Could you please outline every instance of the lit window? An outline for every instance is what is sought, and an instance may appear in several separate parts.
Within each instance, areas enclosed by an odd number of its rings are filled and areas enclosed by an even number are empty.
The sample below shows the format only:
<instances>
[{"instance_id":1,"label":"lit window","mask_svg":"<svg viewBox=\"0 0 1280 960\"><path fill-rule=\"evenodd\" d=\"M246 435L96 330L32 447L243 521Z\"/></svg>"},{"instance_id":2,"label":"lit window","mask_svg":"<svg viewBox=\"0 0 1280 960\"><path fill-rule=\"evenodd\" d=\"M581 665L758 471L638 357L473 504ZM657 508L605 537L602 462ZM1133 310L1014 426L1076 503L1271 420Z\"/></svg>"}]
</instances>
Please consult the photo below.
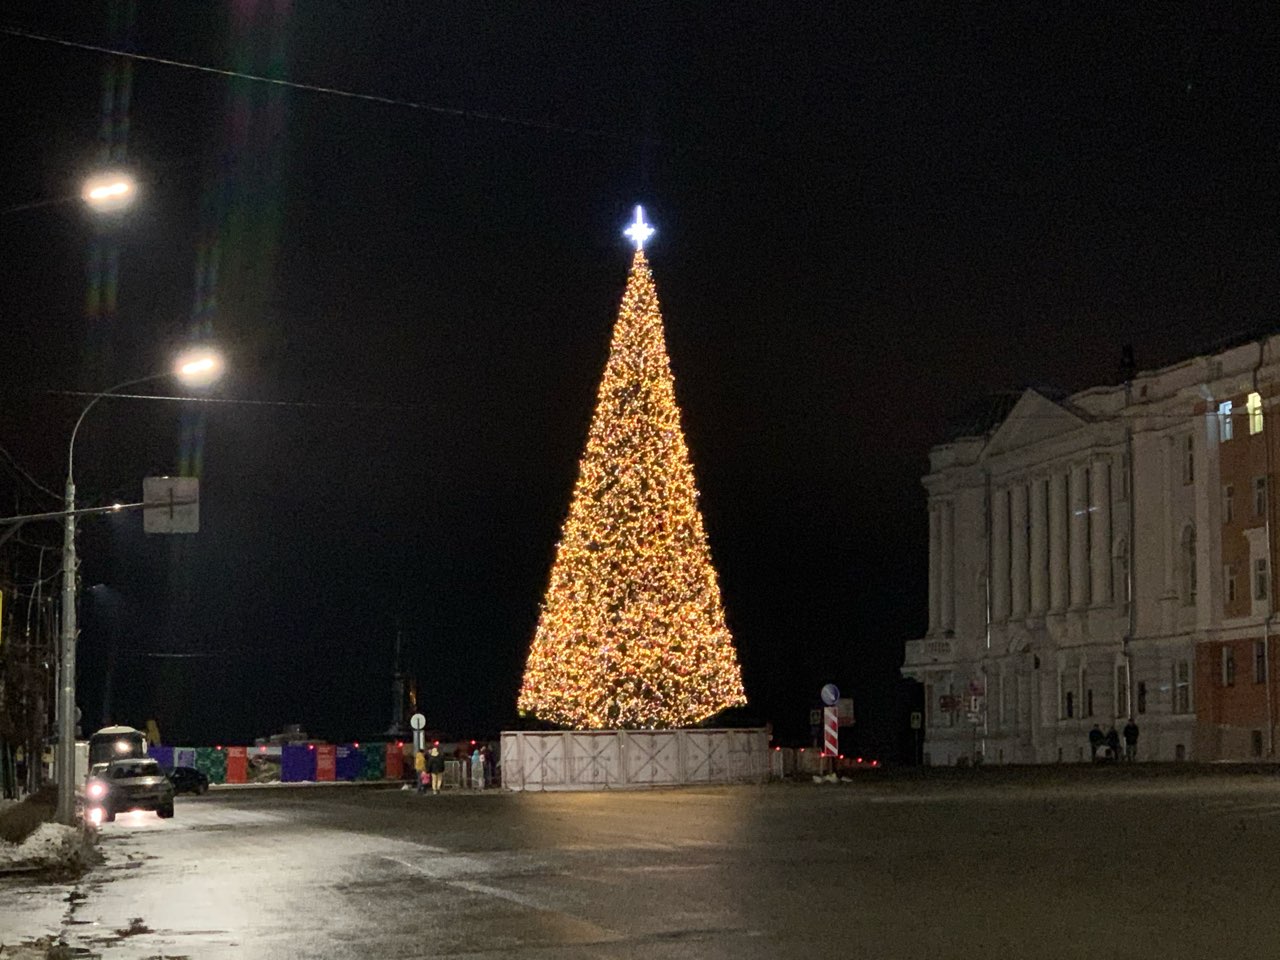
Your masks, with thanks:
<instances>
[{"instance_id":1,"label":"lit window","mask_svg":"<svg viewBox=\"0 0 1280 960\"><path fill-rule=\"evenodd\" d=\"M1171 707L1173 713L1190 713L1190 685L1191 681L1190 662L1186 660L1179 660L1174 665L1174 686Z\"/></svg>"},{"instance_id":2,"label":"lit window","mask_svg":"<svg viewBox=\"0 0 1280 960\"><path fill-rule=\"evenodd\" d=\"M1227 441L1233 438L1232 401L1223 401L1218 405L1219 429L1219 436L1221 441Z\"/></svg>"},{"instance_id":3,"label":"lit window","mask_svg":"<svg viewBox=\"0 0 1280 960\"><path fill-rule=\"evenodd\" d=\"M1123 663L1116 666L1115 697L1115 716L1120 717L1126 717L1130 714L1129 695L1129 673L1127 664Z\"/></svg>"},{"instance_id":4,"label":"lit window","mask_svg":"<svg viewBox=\"0 0 1280 960\"><path fill-rule=\"evenodd\" d=\"M1265 600L1269 593L1269 574L1267 557L1255 559L1254 572L1254 600Z\"/></svg>"},{"instance_id":5,"label":"lit window","mask_svg":"<svg viewBox=\"0 0 1280 960\"><path fill-rule=\"evenodd\" d=\"M1181 577L1181 599L1184 606L1191 606L1195 605L1197 588L1196 537L1194 527L1189 525L1184 529L1181 539L1180 573Z\"/></svg>"},{"instance_id":6,"label":"lit window","mask_svg":"<svg viewBox=\"0 0 1280 960\"><path fill-rule=\"evenodd\" d=\"M1263 416L1262 399L1259 393L1253 392L1248 395L1246 407L1248 415L1249 430L1250 436L1263 432Z\"/></svg>"}]
</instances>

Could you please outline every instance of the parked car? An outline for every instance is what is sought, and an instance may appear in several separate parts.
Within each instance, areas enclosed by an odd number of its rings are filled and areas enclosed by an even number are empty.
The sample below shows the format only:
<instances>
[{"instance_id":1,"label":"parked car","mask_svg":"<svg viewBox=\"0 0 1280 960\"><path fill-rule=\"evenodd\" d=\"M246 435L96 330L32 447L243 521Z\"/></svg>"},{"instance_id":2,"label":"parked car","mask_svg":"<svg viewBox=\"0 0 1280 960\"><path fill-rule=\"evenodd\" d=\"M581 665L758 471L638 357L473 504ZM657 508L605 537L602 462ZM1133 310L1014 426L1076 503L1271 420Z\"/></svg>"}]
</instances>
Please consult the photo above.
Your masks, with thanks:
<instances>
[{"instance_id":1,"label":"parked car","mask_svg":"<svg viewBox=\"0 0 1280 960\"><path fill-rule=\"evenodd\" d=\"M90 820L112 822L118 813L132 810L153 810L163 819L174 815L174 787L154 759L127 758L111 762L101 776L93 777L86 783L86 796Z\"/></svg>"},{"instance_id":2,"label":"parked car","mask_svg":"<svg viewBox=\"0 0 1280 960\"><path fill-rule=\"evenodd\" d=\"M169 776L169 780L173 786L175 794L189 793L202 794L208 791L209 781L207 775L193 767L179 766L173 769Z\"/></svg>"}]
</instances>

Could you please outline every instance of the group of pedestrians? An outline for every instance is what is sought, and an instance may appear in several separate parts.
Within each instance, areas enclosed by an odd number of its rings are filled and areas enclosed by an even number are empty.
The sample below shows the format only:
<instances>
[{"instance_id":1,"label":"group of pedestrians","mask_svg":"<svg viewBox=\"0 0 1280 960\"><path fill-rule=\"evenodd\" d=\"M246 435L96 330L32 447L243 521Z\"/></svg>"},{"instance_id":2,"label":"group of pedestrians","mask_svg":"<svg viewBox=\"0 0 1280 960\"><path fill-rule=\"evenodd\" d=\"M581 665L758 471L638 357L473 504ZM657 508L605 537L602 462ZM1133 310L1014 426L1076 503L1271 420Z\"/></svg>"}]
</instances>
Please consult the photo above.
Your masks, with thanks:
<instances>
[{"instance_id":1,"label":"group of pedestrians","mask_svg":"<svg viewBox=\"0 0 1280 960\"><path fill-rule=\"evenodd\" d=\"M464 748L459 747L453 757L462 763L464 772L462 786L468 781L473 788L484 789L494 783L494 765L493 754L487 746L476 745L469 757ZM427 793L428 786L433 794L439 794L443 786L446 758L437 744L433 744L429 751L415 751L414 764L418 794Z\"/></svg>"},{"instance_id":2,"label":"group of pedestrians","mask_svg":"<svg viewBox=\"0 0 1280 960\"><path fill-rule=\"evenodd\" d=\"M1118 732L1114 724L1104 733L1098 724L1094 724L1088 735L1091 751L1091 757L1094 762L1105 760L1132 762L1137 760L1137 744L1139 736L1139 728L1131 717L1124 727L1122 733ZM1120 749L1122 736L1124 745L1123 755Z\"/></svg>"}]
</instances>

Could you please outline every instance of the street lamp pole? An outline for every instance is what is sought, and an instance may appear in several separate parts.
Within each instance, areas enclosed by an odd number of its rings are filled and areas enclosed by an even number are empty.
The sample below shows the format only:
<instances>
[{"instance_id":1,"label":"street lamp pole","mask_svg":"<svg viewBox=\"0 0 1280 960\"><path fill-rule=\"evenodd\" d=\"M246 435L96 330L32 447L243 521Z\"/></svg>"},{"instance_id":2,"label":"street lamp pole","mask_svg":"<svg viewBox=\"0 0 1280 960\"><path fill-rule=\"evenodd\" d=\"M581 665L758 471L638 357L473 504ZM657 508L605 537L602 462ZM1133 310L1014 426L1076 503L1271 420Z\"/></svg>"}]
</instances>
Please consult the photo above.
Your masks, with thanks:
<instances>
[{"instance_id":1,"label":"street lamp pole","mask_svg":"<svg viewBox=\"0 0 1280 960\"><path fill-rule=\"evenodd\" d=\"M174 376L195 385L206 385L221 375L222 359L206 351L186 355L174 371L167 371L123 382L93 396L80 413L73 429L68 447L62 568L60 685L58 705L58 740L56 758L58 792L56 818L60 823L74 825L76 819L75 776L76 709L76 647L78 635L76 602L77 588L76 523L77 519L74 477L74 455L76 436L87 414L100 400L125 388Z\"/></svg>"},{"instance_id":2,"label":"street lamp pole","mask_svg":"<svg viewBox=\"0 0 1280 960\"><path fill-rule=\"evenodd\" d=\"M74 449L78 431L87 414L102 398L127 387L164 378L170 375L166 372L120 383L94 396L82 410L72 431L68 451L68 468L65 487L64 543L62 561L60 687L58 705L58 742L56 756L58 791L56 818L62 824L74 824L76 816L75 797L76 688L77 596L77 562L75 541L77 521L74 476Z\"/></svg>"}]
</instances>

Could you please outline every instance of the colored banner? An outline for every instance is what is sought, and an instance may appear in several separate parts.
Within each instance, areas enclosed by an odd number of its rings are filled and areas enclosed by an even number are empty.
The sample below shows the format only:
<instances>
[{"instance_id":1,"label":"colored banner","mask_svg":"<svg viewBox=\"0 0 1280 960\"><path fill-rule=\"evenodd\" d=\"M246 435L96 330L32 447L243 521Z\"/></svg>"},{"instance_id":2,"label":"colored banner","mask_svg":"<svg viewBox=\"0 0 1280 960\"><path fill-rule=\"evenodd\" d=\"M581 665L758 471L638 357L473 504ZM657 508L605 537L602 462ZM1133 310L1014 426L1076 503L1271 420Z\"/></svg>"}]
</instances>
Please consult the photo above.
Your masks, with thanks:
<instances>
[{"instance_id":1,"label":"colored banner","mask_svg":"<svg viewBox=\"0 0 1280 960\"><path fill-rule=\"evenodd\" d=\"M226 771L226 755L221 748L200 747L195 749L194 754L193 766L206 775L211 783L225 783Z\"/></svg>"},{"instance_id":2,"label":"colored banner","mask_svg":"<svg viewBox=\"0 0 1280 960\"><path fill-rule=\"evenodd\" d=\"M386 752L385 745L381 743L365 744L360 748L361 758L361 765L357 778L361 780L380 780L384 778Z\"/></svg>"},{"instance_id":3,"label":"colored banner","mask_svg":"<svg viewBox=\"0 0 1280 960\"><path fill-rule=\"evenodd\" d=\"M336 779L336 746L330 744L316 745L314 752L315 756L315 781L332 781Z\"/></svg>"},{"instance_id":4,"label":"colored banner","mask_svg":"<svg viewBox=\"0 0 1280 960\"><path fill-rule=\"evenodd\" d=\"M171 772L176 764L174 757L175 751L173 747L159 746L152 746L148 748L148 755L153 759L157 761L161 767L167 772Z\"/></svg>"},{"instance_id":5,"label":"colored banner","mask_svg":"<svg viewBox=\"0 0 1280 960\"><path fill-rule=\"evenodd\" d=\"M247 782L248 763L247 748L243 746L233 746L226 749L226 766L225 783L242 784Z\"/></svg>"},{"instance_id":6,"label":"colored banner","mask_svg":"<svg viewBox=\"0 0 1280 960\"><path fill-rule=\"evenodd\" d=\"M281 752L281 782L298 782L309 781L317 779L317 758L314 746L304 744L282 745Z\"/></svg>"},{"instance_id":7,"label":"colored banner","mask_svg":"<svg viewBox=\"0 0 1280 960\"><path fill-rule=\"evenodd\" d=\"M397 780L402 779L404 770L404 758L403 747L395 742L386 744L384 767L386 779Z\"/></svg>"},{"instance_id":8,"label":"colored banner","mask_svg":"<svg viewBox=\"0 0 1280 960\"><path fill-rule=\"evenodd\" d=\"M360 778L363 765L364 756L360 748L356 743L352 745L337 745L336 750L335 764L336 772L336 779L353 781Z\"/></svg>"}]
</instances>

